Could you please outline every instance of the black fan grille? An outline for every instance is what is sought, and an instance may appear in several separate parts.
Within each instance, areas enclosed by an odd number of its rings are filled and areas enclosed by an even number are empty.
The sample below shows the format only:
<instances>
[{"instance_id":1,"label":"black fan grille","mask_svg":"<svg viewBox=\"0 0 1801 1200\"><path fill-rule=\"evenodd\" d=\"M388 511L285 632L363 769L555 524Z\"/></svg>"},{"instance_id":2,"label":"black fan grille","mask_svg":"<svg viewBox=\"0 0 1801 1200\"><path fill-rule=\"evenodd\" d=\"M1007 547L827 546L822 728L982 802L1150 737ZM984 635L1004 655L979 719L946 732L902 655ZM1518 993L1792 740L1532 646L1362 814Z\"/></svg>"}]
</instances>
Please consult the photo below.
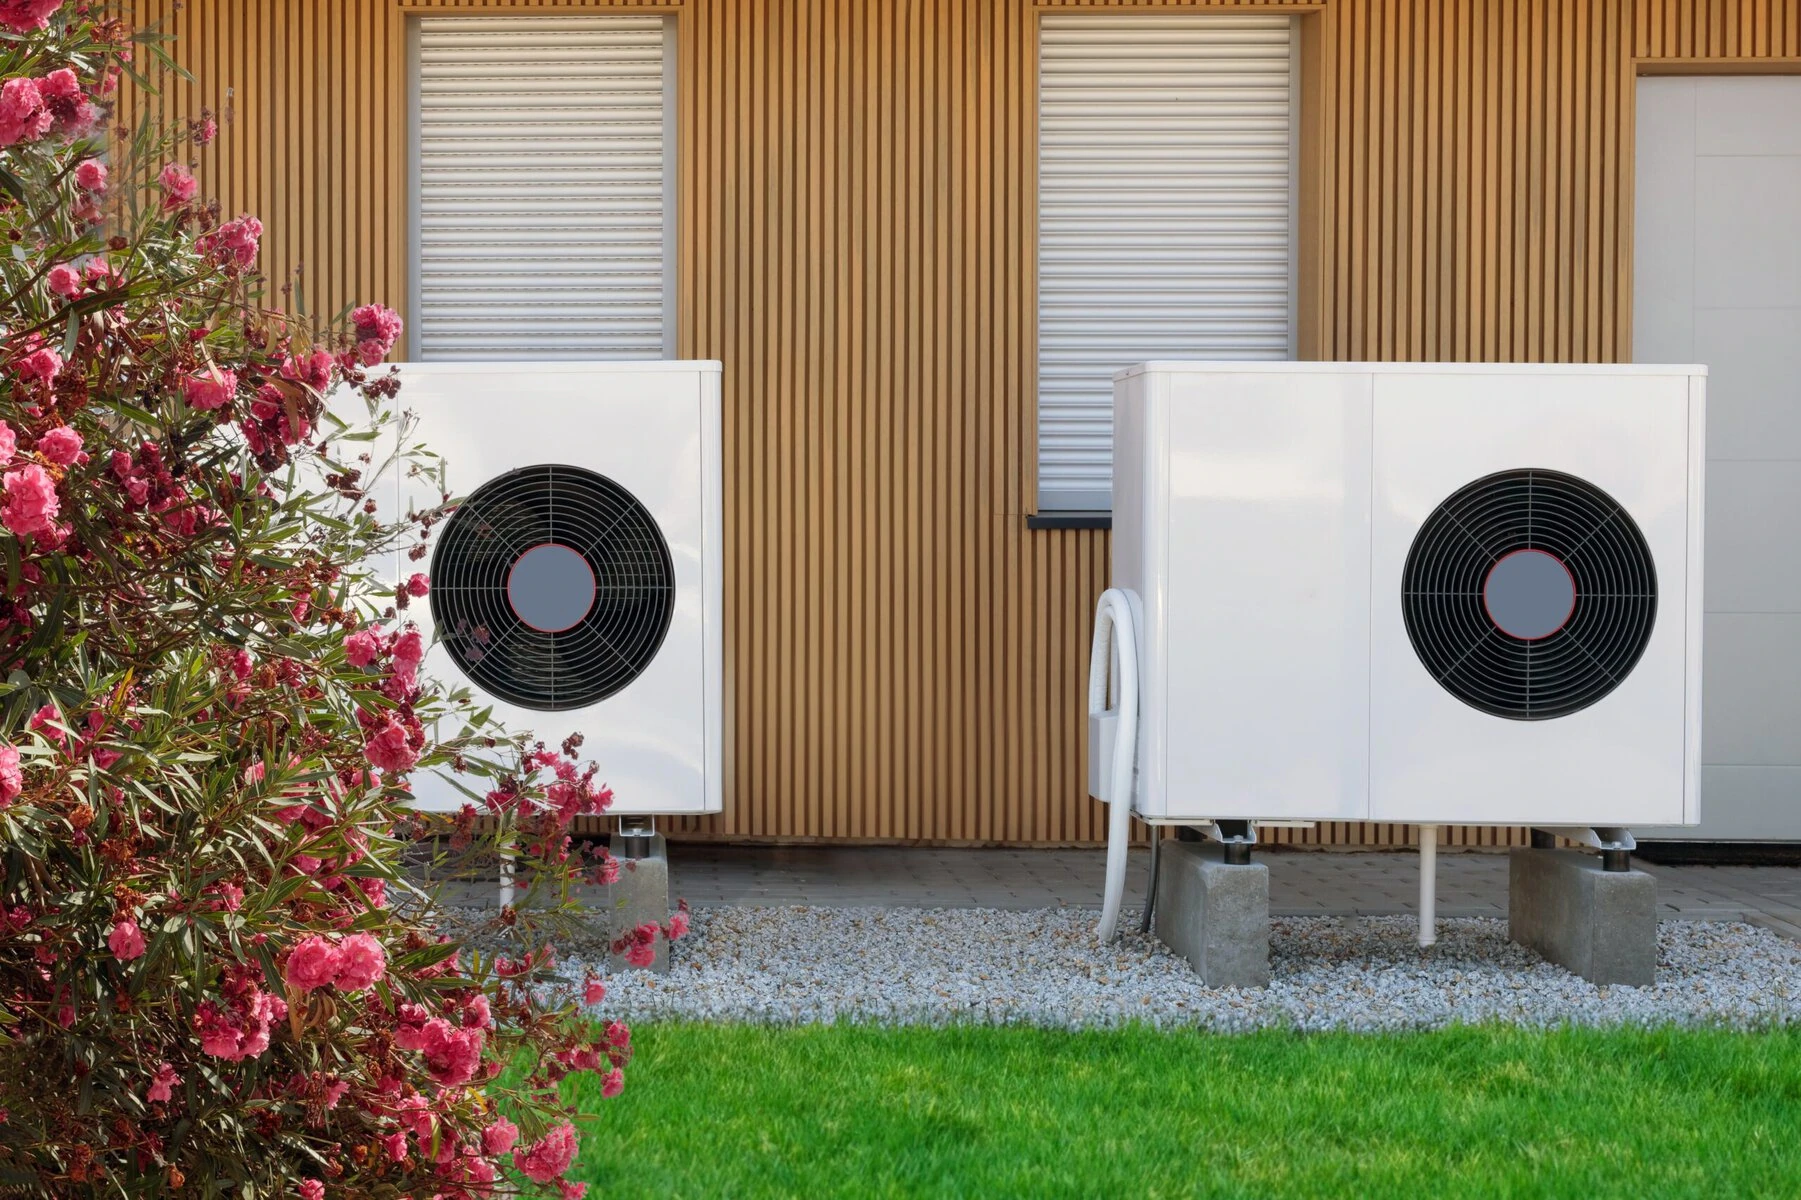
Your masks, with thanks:
<instances>
[{"instance_id":1,"label":"black fan grille","mask_svg":"<svg viewBox=\"0 0 1801 1200\"><path fill-rule=\"evenodd\" d=\"M1616 501L1594 485L1560 472L1534 469L1497 473L1465 486L1441 504L1421 526L1404 567L1402 606L1407 633L1424 667L1452 694L1481 711L1509 719L1538 720L1571 714L1602 699L1632 671L1650 639L1656 615L1657 585L1654 561L1642 531ZM1575 603L1566 621L1551 633L1528 639L1506 633L1491 616L1483 594L1491 570L1508 554L1535 549L1560 560L1575 585Z\"/></svg>"},{"instance_id":2,"label":"black fan grille","mask_svg":"<svg viewBox=\"0 0 1801 1200\"><path fill-rule=\"evenodd\" d=\"M622 486L592 471L564 465L542 465L515 470L478 487L444 524L433 557L430 603L441 641L462 670L493 696L528 709L554 711L586 706L616 693L638 677L656 656L671 622L675 596L673 568L667 545L649 511ZM593 602L584 615L567 628L552 633L530 626L515 611L507 589L514 565L527 551L546 545L567 547L586 561L594 580Z\"/></svg>"}]
</instances>

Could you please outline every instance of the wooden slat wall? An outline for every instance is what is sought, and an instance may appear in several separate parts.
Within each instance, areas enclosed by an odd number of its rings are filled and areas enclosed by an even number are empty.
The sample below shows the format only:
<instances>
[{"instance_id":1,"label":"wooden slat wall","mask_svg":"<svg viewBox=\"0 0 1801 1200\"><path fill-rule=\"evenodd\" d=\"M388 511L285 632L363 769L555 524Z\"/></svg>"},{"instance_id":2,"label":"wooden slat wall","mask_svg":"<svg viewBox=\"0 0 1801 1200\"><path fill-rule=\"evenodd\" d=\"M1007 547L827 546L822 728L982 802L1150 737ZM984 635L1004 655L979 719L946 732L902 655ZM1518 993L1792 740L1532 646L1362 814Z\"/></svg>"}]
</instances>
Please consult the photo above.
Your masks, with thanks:
<instances>
[{"instance_id":1,"label":"wooden slat wall","mask_svg":"<svg viewBox=\"0 0 1801 1200\"><path fill-rule=\"evenodd\" d=\"M1633 54L1642 59L1748 60L1801 59L1801 7L1792 0L1639 0L1635 8Z\"/></svg>"},{"instance_id":2,"label":"wooden slat wall","mask_svg":"<svg viewBox=\"0 0 1801 1200\"><path fill-rule=\"evenodd\" d=\"M724 817L680 826L690 836L1066 843L1098 840L1104 810L1084 796L1082 704L1090 608L1107 575L1104 535L1024 529L1032 489L1034 5L1028 0L691 0L629 6L674 11L681 26L679 298L682 354L726 361L729 800ZM1310 353L1323 358L1608 361L1629 354L1631 117L1635 60L1774 64L1801 56L1800 0L1334 0L1293 6L1318 50L1303 88L1317 107L1319 138L1302 171L1319 210L1303 238ZM141 15L164 21L198 82L170 89L170 113L211 105L231 117L222 141L197 155L202 178L231 211L257 211L270 228L264 263L277 276L301 264L309 306L329 315L354 298L401 301L404 282L405 11L604 7L598 0L401 3L382 0L136 0ZM1275 834L1276 840L1391 845L1412 836L1403 826L1335 824ZM1520 830L1449 830L1450 844L1508 844Z\"/></svg>"}]
</instances>

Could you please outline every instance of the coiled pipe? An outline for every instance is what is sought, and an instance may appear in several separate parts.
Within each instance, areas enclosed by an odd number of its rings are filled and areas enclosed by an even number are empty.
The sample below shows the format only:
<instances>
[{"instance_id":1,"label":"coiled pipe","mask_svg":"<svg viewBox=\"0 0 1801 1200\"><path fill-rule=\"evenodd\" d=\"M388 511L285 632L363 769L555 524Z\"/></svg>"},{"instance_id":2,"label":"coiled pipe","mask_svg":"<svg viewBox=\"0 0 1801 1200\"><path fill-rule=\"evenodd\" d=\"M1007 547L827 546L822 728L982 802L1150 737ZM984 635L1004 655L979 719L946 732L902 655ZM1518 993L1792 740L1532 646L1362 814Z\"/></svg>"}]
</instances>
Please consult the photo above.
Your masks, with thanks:
<instances>
[{"instance_id":1,"label":"coiled pipe","mask_svg":"<svg viewBox=\"0 0 1801 1200\"><path fill-rule=\"evenodd\" d=\"M1091 655L1089 682L1089 715L1095 718L1106 714L1110 680L1115 704L1114 750L1111 765L1109 830L1102 914L1096 930L1101 942L1111 941L1116 935L1125 886L1132 806L1139 701L1138 668L1134 620L1128 593L1111 587L1098 599Z\"/></svg>"}]
</instances>

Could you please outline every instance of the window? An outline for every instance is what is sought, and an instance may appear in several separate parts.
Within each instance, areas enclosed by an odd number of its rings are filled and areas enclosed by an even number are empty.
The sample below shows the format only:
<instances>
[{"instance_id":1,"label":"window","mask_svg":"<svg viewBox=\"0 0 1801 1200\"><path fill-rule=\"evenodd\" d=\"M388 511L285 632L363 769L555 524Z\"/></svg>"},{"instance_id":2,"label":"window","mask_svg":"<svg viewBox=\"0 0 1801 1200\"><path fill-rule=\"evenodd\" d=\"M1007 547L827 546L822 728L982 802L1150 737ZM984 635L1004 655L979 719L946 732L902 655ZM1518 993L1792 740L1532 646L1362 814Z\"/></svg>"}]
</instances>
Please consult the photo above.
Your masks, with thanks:
<instances>
[{"instance_id":1,"label":"window","mask_svg":"<svg viewBox=\"0 0 1801 1200\"><path fill-rule=\"evenodd\" d=\"M1119 369L1150 359L1281 359L1294 357L1294 277L1296 89L1294 25L1288 16L1133 13L1115 16L1045 14L1040 26L1038 322L1038 500L1040 510L1105 510L1111 508L1111 377Z\"/></svg>"},{"instance_id":2,"label":"window","mask_svg":"<svg viewBox=\"0 0 1801 1200\"><path fill-rule=\"evenodd\" d=\"M423 17L414 22L412 352L417 359L651 359L673 357L673 26L665 16Z\"/></svg>"}]
</instances>

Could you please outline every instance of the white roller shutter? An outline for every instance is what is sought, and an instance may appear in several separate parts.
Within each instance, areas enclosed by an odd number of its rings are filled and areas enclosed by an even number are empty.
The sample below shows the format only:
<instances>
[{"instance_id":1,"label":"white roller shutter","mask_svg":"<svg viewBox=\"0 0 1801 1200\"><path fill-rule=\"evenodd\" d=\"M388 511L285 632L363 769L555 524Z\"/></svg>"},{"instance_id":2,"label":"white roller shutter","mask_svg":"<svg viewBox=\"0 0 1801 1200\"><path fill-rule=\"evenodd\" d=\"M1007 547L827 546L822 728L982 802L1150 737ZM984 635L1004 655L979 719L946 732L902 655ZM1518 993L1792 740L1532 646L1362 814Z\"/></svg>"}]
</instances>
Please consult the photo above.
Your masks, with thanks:
<instances>
[{"instance_id":1,"label":"white roller shutter","mask_svg":"<svg viewBox=\"0 0 1801 1200\"><path fill-rule=\"evenodd\" d=\"M672 127L668 22L663 16L428 17L417 19L415 36L413 352L420 359L662 358L671 355Z\"/></svg>"},{"instance_id":2,"label":"white roller shutter","mask_svg":"<svg viewBox=\"0 0 1801 1200\"><path fill-rule=\"evenodd\" d=\"M1111 481L1111 379L1116 370L1150 358L1277 359L1292 357L1295 103L1291 17L1151 13L1118 15L1044 15L1041 20L1039 121L1039 506L1044 510L1109 509Z\"/></svg>"}]
</instances>

